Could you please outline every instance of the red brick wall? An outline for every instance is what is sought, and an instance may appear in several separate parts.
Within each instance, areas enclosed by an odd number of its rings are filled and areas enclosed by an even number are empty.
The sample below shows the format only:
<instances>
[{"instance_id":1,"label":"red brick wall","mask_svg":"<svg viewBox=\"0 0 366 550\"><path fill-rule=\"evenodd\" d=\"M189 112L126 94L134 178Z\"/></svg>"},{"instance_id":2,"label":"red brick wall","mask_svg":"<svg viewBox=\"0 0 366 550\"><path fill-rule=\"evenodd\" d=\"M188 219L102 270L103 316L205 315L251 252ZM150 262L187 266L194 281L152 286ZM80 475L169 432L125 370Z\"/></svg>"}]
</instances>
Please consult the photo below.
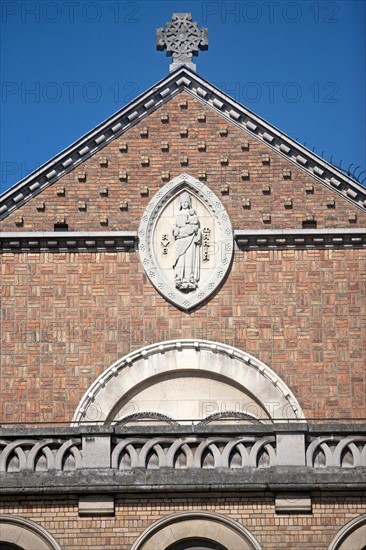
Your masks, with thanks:
<instances>
[{"instance_id":1,"label":"red brick wall","mask_svg":"<svg viewBox=\"0 0 366 550\"><path fill-rule=\"evenodd\" d=\"M219 291L196 311L183 313L163 299L146 278L137 253L3 253L1 269L3 286L1 307L2 321L1 383L2 393L0 418L4 421L69 421L85 391L100 373L119 358L133 350L158 341L183 338L202 338L235 346L255 356L277 372L297 397L307 417L325 418L346 417L366 417L365 356L365 325L366 307L365 276L366 252L362 250L327 250L237 251L228 277Z\"/></svg>"},{"instance_id":2,"label":"red brick wall","mask_svg":"<svg viewBox=\"0 0 366 550\"><path fill-rule=\"evenodd\" d=\"M349 201L331 190L264 144L260 142L184 92L180 94L82 164L7 217L1 224L1 231L52 231L56 218L65 217L70 230L136 230L144 209L152 197L164 183L161 174L168 171L171 179L182 173L198 178L200 170L207 173L207 185L220 197L230 216L234 229L256 229L301 228L305 215L314 214L318 227L349 227L366 226L366 213L362 212ZM119 181L119 171L128 171L128 182ZM263 213L272 213L271 223L263 223L262 218ZM229 186L229 194L221 197L221 188L226 182ZM141 196L140 186L149 186L149 196ZM283 179L283 168L291 169L291 179ZM128 152L120 152L119 145L122 141L128 144ZM142 166L141 161L142 156L149 156L150 166ZM250 180L243 180L241 174L243 170L250 170ZM251 209L243 209L242 199L250 199ZM180 127L188 128L188 137L180 137ZM161 142L169 142L169 152L161 151ZM262 163L262 154L270 155L270 165ZM198 151L197 144L202 141L206 143L206 151ZM285 208L284 202L288 199L293 199L293 208ZM120 211L120 202L128 202L128 211ZM148 137L140 137L141 128L148 128ZM86 172L86 181L78 181L79 172ZM108 217L108 226L99 224L102 216ZM101 158L108 158L108 167L100 166ZM108 187L108 197L100 196L100 190ZM169 114L169 123L164 123L161 119L162 114ZM21 216L24 220L23 226L17 226L15 220ZM206 115L206 122L197 121L201 112ZM228 127L228 136L220 136L220 130ZM188 156L188 165L181 165L182 156ZM181 109L181 102L188 100L188 109ZM313 192L306 191L306 184L315 186ZM45 203L45 211L36 210L40 203ZM271 186L270 194L263 192L263 187ZM221 158L228 158L228 165L220 163ZM249 142L249 150L241 148L245 142ZM65 196L58 194L65 187ZM328 199L335 199L335 204L328 203ZM355 213L358 220L349 219Z\"/></svg>"},{"instance_id":3,"label":"red brick wall","mask_svg":"<svg viewBox=\"0 0 366 550\"><path fill-rule=\"evenodd\" d=\"M1 418L5 421L69 421L84 392L101 372L127 352L157 341L180 338L203 338L233 345L254 355L276 371L296 395L308 417L366 417L365 396L365 250L236 251L234 263L222 288L208 302L192 313L183 313L165 301L146 280L137 253L6 253L2 254L1 335ZM51 230L58 217L65 217L70 230L137 230L144 208L163 183L161 176L166 171L171 179L184 171L197 178L201 170L207 172L207 184L221 199L229 213L234 229L301 228L305 215L313 212L319 227L356 227L365 224L366 216L347 200L328 189L287 160L218 115L186 93L182 93L60 180L6 218L1 225L2 231ZM128 171L128 182L121 182L118 178L120 169ZM271 224L262 222L262 212L271 212ZM282 168L291 168L291 180L283 179ZM250 180L241 180L242 169L250 170ZM149 186L149 197L141 196L140 186ZM251 209L243 209L242 198L250 198ZM198 141L206 142L206 152L197 151ZM223 183L229 183L229 194L220 195ZM284 200L293 198L293 209L284 208ZM141 166L141 156L149 156L150 166ZM128 152L119 152L120 142L128 143ZM23 227L16 226L14 220L21 215L24 219ZM188 137L180 137L180 127L188 127ZM270 155L270 165L262 164L263 153ZM161 151L161 142L169 142L169 152ZM108 226L100 226L101 215L108 217ZM329 197L335 198L335 208L326 206ZM78 173L86 172L86 182L78 181ZM181 156L188 156L188 166L181 166ZM128 211L120 211L122 201L128 201ZM101 157L108 158L108 167L100 166ZM169 114L169 123L162 123L161 114ZM140 130L148 127L148 137L141 137ZM271 194L262 193L265 185L271 185ZM100 190L108 187L108 197L101 197ZM87 204L87 211L79 211L79 202ZM206 115L205 123L197 121L201 112ZM228 157L228 165L220 165L221 157ZM221 137L220 130L226 127L229 135ZM45 204L45 211L36 210L40 202ZM313 193L306 190L306 184L314 185ZM249 142L249 150L241 149L244 142ZM357 213L357 221L350 221L351 215ZM188 109L180 108L187 99ZM58 195L63 186L66 196Z\"/></svg>"},{"instance_id":4,"label":"red brick wall","mask_svg":"<svg viewBox=\"0 0 366 550\"><path fill-rule=\"evenodd\" d=\"M9 513L31 519L44 527L60 543L62 550L76 550L83 548L90 550L98 550L107 547L111 550L130 550L131 546L138 536L154 522L175 512L200 510L225 515L237 521L252 533L265 550L297 550L301 549L316 550L326 550L340 528L365 511L366 494L352 495L339 495L315 494L313 498L313 514L289 515L276 515L274 509L274 499L272 494L261 495L254 493L240 496L234 493L218 493L196 496L183 493L179 496L163 495L126 495L122 498L116 498L116 518L78 518L78 500L73 497L30 497L19 500L12 497L3 497L0 509L0 513Z\"/></svg>"}]
</instances>

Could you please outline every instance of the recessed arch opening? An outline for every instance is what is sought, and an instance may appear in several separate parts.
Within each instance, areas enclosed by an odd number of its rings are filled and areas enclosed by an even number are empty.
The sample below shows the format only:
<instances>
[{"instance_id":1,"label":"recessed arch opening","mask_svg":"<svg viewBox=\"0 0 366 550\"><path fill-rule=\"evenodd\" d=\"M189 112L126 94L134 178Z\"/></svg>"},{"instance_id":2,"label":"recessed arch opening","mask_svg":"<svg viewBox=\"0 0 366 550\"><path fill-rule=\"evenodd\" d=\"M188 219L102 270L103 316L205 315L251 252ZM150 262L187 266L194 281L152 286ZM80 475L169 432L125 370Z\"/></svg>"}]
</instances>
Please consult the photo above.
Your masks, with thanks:
<instances>
[{"instance_id":1,"label":"recessed arch opening","mask_svg":"<svg viewBox=\"0 0 366 550\"><path fill-rule=\"evenodd\" d=\"M158 548L162 550L239 550L261 550L261 546L253 535L243 526L230 518L214 513L194 511L190 512L181 512L155 522L143 532L133 544L130 550L154 550Z\"/></svg>"},{"instance_id":2,"label":"recessed arch opening","mask_svg":"<svg viewBox=\"0 0 366 550\"><path fill-rule=\"evenodd\" d=\"M268 367L257 359L242 351L224 344L200 340L177 340L157 343L144 347L124 357L109 367L90 387L82 399L75 413L73 421L74 425L85 422L100 424L119 422L130 416L141 419L158 414L173 422L185 423L186 421L198 423L210 418L215 422L242 415L240 421L245 422L244 414L248 415L248 421L274 422L293 421L304 421L304 416L298 401L285 383Z\"/></svg>"}]
</instances>

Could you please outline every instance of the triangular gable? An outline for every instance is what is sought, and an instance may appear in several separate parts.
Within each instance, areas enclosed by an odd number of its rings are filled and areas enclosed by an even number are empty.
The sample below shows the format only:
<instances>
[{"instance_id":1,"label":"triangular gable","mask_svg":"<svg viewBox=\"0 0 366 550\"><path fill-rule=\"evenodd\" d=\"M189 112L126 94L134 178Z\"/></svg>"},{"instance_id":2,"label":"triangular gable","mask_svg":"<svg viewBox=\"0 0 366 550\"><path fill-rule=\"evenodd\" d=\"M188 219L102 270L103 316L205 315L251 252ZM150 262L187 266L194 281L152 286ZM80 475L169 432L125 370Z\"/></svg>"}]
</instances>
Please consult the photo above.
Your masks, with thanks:
<instances>
[{"instance_id":1,"label":"triangular gable","mask_svg":"<svg viewBox=\"0 0 366 550\"><path fill-rule=\"evenodd\" d=\"M180 92L184 90L212 109L268 146L328 187L334 192L340 194L362 210L366 212L366 189L335 167L288 136L187 68L184 65L163 79L143 94L103 122L41 167L13 186L0 197L0 219L4 218L17 208L25 203L96 153Z\"/></svg>"}]
</instances>

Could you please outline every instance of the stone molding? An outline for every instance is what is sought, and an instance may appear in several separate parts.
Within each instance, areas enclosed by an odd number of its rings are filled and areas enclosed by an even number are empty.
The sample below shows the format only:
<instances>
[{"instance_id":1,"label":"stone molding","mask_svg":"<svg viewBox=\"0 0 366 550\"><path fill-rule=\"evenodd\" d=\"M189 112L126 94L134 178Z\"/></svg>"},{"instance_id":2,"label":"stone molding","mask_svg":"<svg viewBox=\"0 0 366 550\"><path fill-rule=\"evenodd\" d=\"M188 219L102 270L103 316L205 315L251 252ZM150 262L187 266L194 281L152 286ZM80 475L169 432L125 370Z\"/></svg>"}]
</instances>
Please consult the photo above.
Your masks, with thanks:
<instances>
[{"instance_id":1,"label":"stone molding","mask_svg":"<svg viewBox=\"0 0 366 550\"><path fill-rule=\"evenodd\" d=\"M189 538L197 537L201 537L220 544L229 550L261 550L261 546L255 538L247 529L237 522L227 517L211 512L193 511L191 512L181 512L156 521L144 531L132 545L131 550L155 550L162 547L162 543L165 548L176 542Z\"/></svg>"},{"instance_id":2,"label":"stone molding","mask_svg":"<svg viewBox=\"0 0 366 550\"><path fill-rule=\"evenodd\" d=\"M152 284L163 297L178 307L184 310L189 310L206 300L223 282L231 264L233 252L233 233L229 217L223 205L216 195L202 182L187 174L181 174L164 185L150 201L143 214L138 232L140 259L146 274ZM194 198L201 202L215 223L216 237L214 244L218 249L211 259L215 261L215 265L210 269L207 278L202 273L198 288L194 291L189 293L180 292L166 277L160 266L153 248L153 242L154 230L160 215L169 202L179 195L182 191L189 191Z\"/></svg>"},{"instance_id":3,"label":"stone molding","mask_svg":"<svg viewBox=\"0 0 366 550\"><path fill-rule=\"evenodd\" d=\"M287 514L291 513L302 514L312 514L312 502L311 497L309 493L296 493L292 492L290 493L279 493L275 495L275 509L277 514Z\"/></svg>"},{"instance_id":4,"label":"stone molding","mask_svg":"<svg viewBox=\"0 0 366 550\"><path fill-rule=\"evenodd\" d=\"M103 232L66 232L6 232L0 233L0 252L22 252L26 251L33 252L40 252L44 251L49 252L93 252L105 251L109 252L130 251L135 251L137 244L137 232L121 232L117 231Z\"/></svg>"},{"instance_id":5,"label":"stone molding","mask_svg":"<svg viewBox=\"0 0 366 550\"><path fill-rule=\"evenodd\" d=\"M234 232L237 245L240 249L310 249L335 248L366 248L366 229L361 228L355 229L346 228L342 229L328 228L330 229L297 229L275 230L237 230Z\"/></svg>"},{"instance_id":6,"label":"stone molding","mask_svg":"<svg viewBox=\"0 0 366 550\"><path fill-rule=\"evenodd\" d=\"M268 417L276 421L281 421L291 419L305 419L301 407L295 396L278 375L262 362L247 353L228 345L206 340L187 339L161 342L144 347L131 353L117 361L108 368L96 379L83 396L74 414L73 425L82 424L85 420L97 423L113 422L112 413L124 394L129 392L140 383L164 373L170 374L187 370L193 370L197 376L206 372L212 375L216 373L241 387L254 396L267 412ZM171 352L179 358L186 351L192 352L185 366L179 365L181 361L167 360L167 353ZM202 358L204 352L210 357L209 363ZM118 388L118 380L123 387L123 395ZM275 404L273 410L268 409L271 403ZM267 404L262 402L263 396L267 399ZM199 368L195 367L194 358Z\"/></svg>"},{"instance_id":7,"label":"stone molding","mask_svg":"<svg viewBox=\"0 0 366 550\"><path fill-rule=\"evenodd\" d=\"M256 138L336 193L341 195L363 211L366 211L366 189L332 165L286 135L184 66L179 68L127 105L44 165L13 186L0 197L0 220L41 192L110 143L180 92L184 90L237 126Z\"/></svg>"},{"instance_id":8,"label":"stone molding","mask_svg":"<svg viewBox=\"0 0 366 550\"><path fill-rule=\"evenodd\" d=\"M138 248L137 231L124 232L112 231L104 232L0 232L0 252L38 252L42 251L53 252L65 251L74 252L86 252L101 251L116 252L123 251L136 252ZM345 228L341 229L331 228L327 229L247 230L234 230L235 243L239 249L289 249L358 248L366 248L366 229Z\"/></svg>"},{"instance_id":9,"label":"stone molding","mask_svg":"<svg viewBox=\"0 0 366 550\"><path fill-rule=\"evenodd\" d=\"M33 521L12 515L0 514L0 547L2 543L14 544L29 550L37 548L37 550L61 550L60 546L57 542L44 528Z\"/></svg>"},{"instance_id":10,"label":"stone molding","mask_svg":"<svg viewBox=\"0 0 366 550\"><path fill-rule=\"evenodd\" d=\"M98 494L92 495L86 494L88 495L80 495L78 503L78 513L80 517L87 517L104 516L102 517L114 516L115 512L115 507L114 496L110 495L106 495Z\"/></svg>"}]
</instances>

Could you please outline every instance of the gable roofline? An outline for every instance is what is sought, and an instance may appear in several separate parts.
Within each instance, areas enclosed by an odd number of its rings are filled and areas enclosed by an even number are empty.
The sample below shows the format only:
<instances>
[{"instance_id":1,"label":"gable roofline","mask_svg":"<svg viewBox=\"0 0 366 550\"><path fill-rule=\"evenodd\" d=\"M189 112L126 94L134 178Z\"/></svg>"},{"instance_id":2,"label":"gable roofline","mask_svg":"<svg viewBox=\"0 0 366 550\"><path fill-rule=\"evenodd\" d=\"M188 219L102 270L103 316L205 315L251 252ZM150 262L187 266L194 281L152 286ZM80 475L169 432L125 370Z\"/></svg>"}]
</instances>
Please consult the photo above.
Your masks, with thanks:
<instances>
[{"instance_id":1,"label":"gable roofline","mask_svg":"<svg viewBox=\"0 0 366 550\"><path fill-rule=\"evenodd\" d=\"M160 81L127 105L118 111L33 172L0 195L0 220L4 218L96 153L180 92L184 90L231 122L271 148L335 192L341 195L362 210L366 212L366 188L357 183L338 169L224 93L185 66L181 66Z\"/></svg>"}]
</instances>

